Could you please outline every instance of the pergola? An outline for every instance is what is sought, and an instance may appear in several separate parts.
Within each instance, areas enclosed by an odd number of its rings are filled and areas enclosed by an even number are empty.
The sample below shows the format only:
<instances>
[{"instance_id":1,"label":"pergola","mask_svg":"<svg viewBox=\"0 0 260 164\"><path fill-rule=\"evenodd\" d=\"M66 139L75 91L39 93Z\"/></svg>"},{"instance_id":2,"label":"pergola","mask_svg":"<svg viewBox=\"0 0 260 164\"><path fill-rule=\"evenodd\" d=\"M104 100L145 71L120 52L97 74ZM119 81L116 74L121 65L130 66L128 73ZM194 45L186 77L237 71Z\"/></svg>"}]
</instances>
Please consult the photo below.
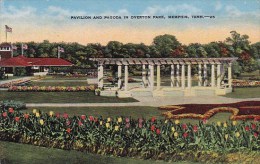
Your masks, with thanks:
<instances>
[{"instance_id":1,"label":"pergola","mask_svg":"<svg viewBox=\"0 0 260 164\"><path fill-rule=\"evenodd\" d=\"M208 86L208 81L202 79L207 79L208 75L206 70L211 69L211 87L220 88L221 84L221 76L225 72L224 65L227 65L228 73L228 87L231 88L232 78L232 71L231 67L233 62L237 60L237 58L91 58L90 60L98 62L98 87L102 88L104 83L103 82L103 70L104 65L118 65L118 87L120 87L122 83L122 66L124 66L124 91L128 91L128 69L129 65L142 65L142 79L144 86L148 85L152 92L154 89L154 80L155 66L156 68L157 90L159 90L161 86L161 80L160 73L161 65L171 65L171 77L170 75L171 83L171 87L178 87L183 89L188 88L192 88L191 77L191 66L194 65L198 66L198 86L203 87ZM185 72L187 72L187 87L185 82L186 78Z\"/></svg>"}]
</instances>

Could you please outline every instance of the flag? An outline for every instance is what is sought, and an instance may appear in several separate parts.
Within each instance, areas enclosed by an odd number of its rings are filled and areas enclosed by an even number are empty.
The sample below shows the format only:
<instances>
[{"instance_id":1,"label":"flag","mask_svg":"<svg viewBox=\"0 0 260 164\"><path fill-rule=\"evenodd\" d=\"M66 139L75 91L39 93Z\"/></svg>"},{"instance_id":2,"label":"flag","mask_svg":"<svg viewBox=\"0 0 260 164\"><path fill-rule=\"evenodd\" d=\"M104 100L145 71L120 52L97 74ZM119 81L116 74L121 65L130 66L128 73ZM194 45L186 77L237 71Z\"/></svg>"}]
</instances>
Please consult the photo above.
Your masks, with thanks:
<instances>
[{"instance_id":1,"label":"flag","mask_svg":"<svg viewBox=\"0 0 260 164\"><path fill-rule=\"evenodd\" d=\"M8 25L5 25L6 31L7 32L11 32L12 34L12 28L7 26Z\"/></svg>"},{"instance_id":2,"label":"flag","mask_svg":"<svg viewBox=\"0 0 260 164\"><path fill-rule=\"evenodd\" d=\"M64 52L64 48L60 47L58 47L59 52Z\"/></svg>"},{"instance_id":3,"label":"flag","mask_svg":"<svg viewBox=\"0 0 260 164\"><path fill-rule=\"evenodd\" d=\"M12 49L15 50L17 50L17 46L13 45L12 44Z\"/></svg>"},{"instance_id":4,"label":"flag","mask_svg":"<svg viewBox=\"0 0 260 164\"><path fill-rule=\"evenodd\" d=\"M28 45L27 44L23 44L22 47L22 49L27 50L28 49Z\"/></svg>"}]
</instances>

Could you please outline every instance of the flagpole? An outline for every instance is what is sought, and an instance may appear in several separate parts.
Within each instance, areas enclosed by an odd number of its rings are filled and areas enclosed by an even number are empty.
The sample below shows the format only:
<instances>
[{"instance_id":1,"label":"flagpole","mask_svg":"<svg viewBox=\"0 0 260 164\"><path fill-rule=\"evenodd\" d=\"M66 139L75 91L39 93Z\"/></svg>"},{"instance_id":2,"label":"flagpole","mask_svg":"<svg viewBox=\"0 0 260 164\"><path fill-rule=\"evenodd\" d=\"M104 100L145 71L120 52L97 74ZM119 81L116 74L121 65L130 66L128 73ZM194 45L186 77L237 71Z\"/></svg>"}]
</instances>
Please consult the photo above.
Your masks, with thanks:
<instances>
[{"instance_id":1,"label":"flagpole","mask_svg":"<svg viewBox=\"0 0 260 164\"><path fill-rule=\"evenodd\" d=\"M60 47L58 45L58 58L60 58Z\"/></svg>"},{"instance_id":2,"label":"flagpole","mask_svg":"<svg viewBox=\"0 0 260 164\"><path fill-rule=\"evenodd\" d=\"M23 42L21 45L22 57L23 55L24 52L23 51Z\"/></svg>"},{"instance_id":3,"label":"flagpole","mask_svg":"<svg viewBox=\"0 0 260 164\"><path fill-rule=\"evenodd\" d=\"M6 43L7 41L7 29L6 31Z\"/></svg>"}]
</instances>

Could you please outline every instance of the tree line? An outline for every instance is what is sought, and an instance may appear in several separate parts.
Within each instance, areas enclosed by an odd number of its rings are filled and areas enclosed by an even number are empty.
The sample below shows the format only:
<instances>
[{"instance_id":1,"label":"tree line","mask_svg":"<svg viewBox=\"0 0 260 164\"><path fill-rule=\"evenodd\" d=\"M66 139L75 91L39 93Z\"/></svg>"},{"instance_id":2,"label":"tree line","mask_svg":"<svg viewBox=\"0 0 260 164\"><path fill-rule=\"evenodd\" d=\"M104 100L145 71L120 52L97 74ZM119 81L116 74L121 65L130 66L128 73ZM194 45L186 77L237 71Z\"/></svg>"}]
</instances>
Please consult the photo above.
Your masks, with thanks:
<instances>
[{"instance_id":1,"label":"tree line","mask_svg":"<svg viewBox=\"0 0 260 164\"><path fill-rule=\"evenodd\" d=\"M47 39L40 43L32 42L27 42L28 49L24 51L24 55L28 57L57 57L58 46L64 48L65 53L61 53L61 57L72 62L77 68L89 68L94 65L87 59L92 58L156 58L196 58L235 57L239 57L238 61L234 63L234 73L239 74L242 72L249 72L259 70L260 64L260 42L252 44L249 41L249 36L240 34L235 31L230 31L231 36L222 41L215 42L211 42L207 44L193 43L186 45L179 42L175 36L166 34L157 36L154 38L151 45L129 43L125 44L117 41L109 41L106 46L99 43L92 43L85 45L80 44L75 42L71 43L68 42L50 43ZM14 56L21 54L21 48L14 52ZM19 47L22 43L17 42L13 44Z\"/></svg>"}]
</instances>

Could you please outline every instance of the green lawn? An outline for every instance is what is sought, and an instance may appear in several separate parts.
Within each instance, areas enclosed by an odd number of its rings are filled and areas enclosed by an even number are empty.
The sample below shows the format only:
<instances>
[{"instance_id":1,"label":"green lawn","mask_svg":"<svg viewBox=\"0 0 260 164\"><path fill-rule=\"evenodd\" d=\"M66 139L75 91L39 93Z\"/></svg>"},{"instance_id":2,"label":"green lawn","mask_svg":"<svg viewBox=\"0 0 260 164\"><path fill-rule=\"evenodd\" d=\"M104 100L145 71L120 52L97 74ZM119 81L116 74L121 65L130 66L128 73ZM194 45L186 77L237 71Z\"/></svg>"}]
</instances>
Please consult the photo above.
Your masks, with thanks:
<instances>
[{"instance_id":1,"label":"green lawn","mask_svg":"<svg viewBox=\"0 0 260 164\"><path fill-rule=\"evenodd\" d=\"M236 98L260 98L260 87L255 87L249 88L250 87L246 88L234 88L234 92L230 93L226 95L225 96L225 97Z\"/></svg>"},{"instance_id":2,"label":"green lawn","mask_svg":"<svg viewBox=\"0 0 260 164\"><path fill-rule=\"evenodd\" d=\"M96 96L95 97L94 92L16 92L0 91L0 100L14 100L21 101L27 103L119 103L132 102L136 102L138 101L132 98L120 98L112 97Z\"/></svg>"}]
</instances>

